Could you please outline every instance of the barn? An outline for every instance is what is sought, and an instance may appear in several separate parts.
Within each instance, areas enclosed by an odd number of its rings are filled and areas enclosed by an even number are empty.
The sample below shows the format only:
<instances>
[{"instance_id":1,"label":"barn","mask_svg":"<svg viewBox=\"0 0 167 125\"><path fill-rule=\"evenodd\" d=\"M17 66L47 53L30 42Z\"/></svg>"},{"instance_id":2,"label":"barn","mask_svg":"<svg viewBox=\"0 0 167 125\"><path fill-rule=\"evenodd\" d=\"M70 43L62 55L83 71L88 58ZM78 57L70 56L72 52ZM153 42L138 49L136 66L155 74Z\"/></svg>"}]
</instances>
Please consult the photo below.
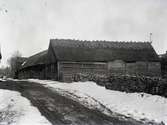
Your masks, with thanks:
<instances>
[{"instance_id":1,"label":"barn","mask_svg":"<svg viewBox=\"0 0 167 125\"><path fill-rule=\"evenodd\" d=\"M110 41L83 41L68 39L51 39L48 49L32 56L27 59L22 65L22 67L18 74L19 79L26 78L52 79L54 80L65 81L73 81L73 76L80 73L83 74L88 74L109 75L115 74L120 75L127 75L159 77L161 74L161 66L159 58L157 54L152 46L150 42L122 42L114 41L116 42Z\"/></svg>"},{"instance_id":2,"label":"barn","mask_svg":"<svg viewBox=\"0 0 167 125\"><path fill-rule=\"evenodd\" d=\"M162 76L163 78L167 78L167 52L164 54L160 55L161 64L161 68Z\"/></svg>"}]
</instances>

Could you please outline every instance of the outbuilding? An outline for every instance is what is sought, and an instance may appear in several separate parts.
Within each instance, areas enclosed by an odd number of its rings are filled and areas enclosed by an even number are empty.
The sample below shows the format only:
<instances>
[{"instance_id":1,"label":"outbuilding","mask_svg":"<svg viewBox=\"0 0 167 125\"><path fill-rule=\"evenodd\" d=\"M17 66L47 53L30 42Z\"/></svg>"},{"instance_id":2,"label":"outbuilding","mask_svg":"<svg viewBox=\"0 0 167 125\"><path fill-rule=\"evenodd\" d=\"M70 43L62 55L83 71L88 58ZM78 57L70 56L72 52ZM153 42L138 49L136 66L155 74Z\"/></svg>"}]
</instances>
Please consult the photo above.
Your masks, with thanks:
<instances>
[{"instance_id":1,"label":"outbuilding","mask_svg":"<svg viewBox=\"0 0 167 125\"><path fill-rule=\"evenodd\" d=\"M51 79L63 81L73 81L73 76L79 73L84 74L89 74L110 75L115 74L120 75L124 75L147 76L156 77L161 75L161 67L159 58L157 54L152 46L150 42L129 42L107 41L83 41L67 39L51 39L48 49L44 51L34 55L30 57L22 64L22 68L19 72L19 78L32 78L47 79Z\"/></svg>"}]
</instances>

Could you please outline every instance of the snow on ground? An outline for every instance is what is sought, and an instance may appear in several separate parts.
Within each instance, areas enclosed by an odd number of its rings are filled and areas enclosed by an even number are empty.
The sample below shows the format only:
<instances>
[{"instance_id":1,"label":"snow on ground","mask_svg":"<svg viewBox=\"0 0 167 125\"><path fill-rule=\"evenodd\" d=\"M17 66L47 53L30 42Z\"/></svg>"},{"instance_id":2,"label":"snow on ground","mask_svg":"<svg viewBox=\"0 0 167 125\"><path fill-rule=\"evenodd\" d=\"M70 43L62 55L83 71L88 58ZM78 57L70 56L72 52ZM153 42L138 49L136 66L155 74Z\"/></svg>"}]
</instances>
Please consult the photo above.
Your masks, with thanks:
<instances>
[{"instance_id":1,"label":"snow on ground","mask_svg":"<svg viewBox=\"0 0 167 125\"><path fill-rule=\"evenodd\" d=\"M30 101L23 97L22 97L20 93L18 92L7 90L0 89L0 125L51 125L47 119L41 115L38 109L34 107L30 104Z\"/></svg>"},{"instance_id":2,"label":"snow on ground","mask_svg":"<svg viewBox=\"0 0 167 125\"><path fill-rule=\"evenodd\" d=\"M7 81L5 79L1 78L0 77L0 82Z\"/></svg>"},{"instance_id":3,"label":"snow on ground","mask_svg":"<svg viewBox=\"0 0 167 125\"><path fill-rule=\"evenodd\" d=\"M64 83L63 83L55 81L44 80L30 79L27 81L40 83L49 88L53 89L61 94L67 95L68 97L72 97L73 99L81 101L81 103L91 108L93 107L99 109L99 103L106 107L108 109L116 113L124 115L139 120L150 120L158 122L162 121L167 125L167 98L162 97L160 96L152 95L144 93L127 93L118 91L108 90L103 87L96 85L96 83L92 82L84 82ZM102 111L102 112L107 114L108 112L109 111L103 110Z\"/></svg>"}]
</instances>

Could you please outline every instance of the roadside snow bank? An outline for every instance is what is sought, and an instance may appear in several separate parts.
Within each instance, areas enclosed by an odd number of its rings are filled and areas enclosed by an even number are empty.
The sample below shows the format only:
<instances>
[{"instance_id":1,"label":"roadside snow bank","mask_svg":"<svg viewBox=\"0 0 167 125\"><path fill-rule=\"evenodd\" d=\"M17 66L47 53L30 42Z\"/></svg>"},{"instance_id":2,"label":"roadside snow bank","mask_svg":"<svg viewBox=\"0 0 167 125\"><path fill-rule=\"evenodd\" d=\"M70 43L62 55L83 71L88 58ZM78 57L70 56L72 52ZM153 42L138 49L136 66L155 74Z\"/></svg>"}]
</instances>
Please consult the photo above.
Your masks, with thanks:
<instances>
[{"instance_id":1,"label":"roadside snow bank","mask_svg":"<svg viewBox=\"0 0 167 125\"><path fill-rule=\"evenodd\" d=\"M75 99L80 101L87 100L87 103L89 103L89 105L97 107L99 105L93 100L95 99L96 100L109 109L114 112L130 117L134 118L138 120L142 120L146 119L155 121L156 122L160 122L162 121L167 125L167 99L159 96L142 93L128 93L117 91L108 90L103 87L96 85L96 83L92 82L82 82L66 83L62 83L55 81L43 80L31 79L30 79L27 81L40 83L49 88L53 89L61 94L68 92L70 96L75 95Z\"/></svg>"},{"instance_id":2,"label":"roadside snow bank","mask_svg":"<svg viewBox=\"0 0 167 125\"><path fill-rule=\"evenodd\" d=\"M0 89L0 125L51 125L47 119L41 115L37 108L33 107L27 99L21 96L19 92L12 91Z\"/></svg>"},{"instance_id":3,"label":"roadside snow bank","mask_svg":"<svg viewBox=\"0 0 167 125\"><path fill-rule=\"evenodd\" d=\"M7 81L5 79L1 78L0 77L0 82Z\"/></svg>"}]
</instances>

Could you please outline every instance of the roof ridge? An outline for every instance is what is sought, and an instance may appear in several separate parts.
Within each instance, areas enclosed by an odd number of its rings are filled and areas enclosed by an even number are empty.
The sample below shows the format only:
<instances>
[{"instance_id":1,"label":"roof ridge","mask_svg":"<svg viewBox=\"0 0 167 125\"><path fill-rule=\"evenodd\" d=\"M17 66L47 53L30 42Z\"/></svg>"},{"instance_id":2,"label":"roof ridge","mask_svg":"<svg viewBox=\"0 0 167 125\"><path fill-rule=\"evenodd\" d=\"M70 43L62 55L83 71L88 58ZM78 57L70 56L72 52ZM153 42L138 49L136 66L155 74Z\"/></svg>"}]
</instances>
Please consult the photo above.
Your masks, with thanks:
<instances>
[{"instance_id":1,"label":"roof ridge","mask_svg":"<svg viewBox=\"0 0 167 125\"><path fill-rule=\"evenodd\" d=\"M116 40L111 40L113 41L109 40L88 40L84 39L86 40L78 39L59 39L55 38L57 39L50 39L50 41L56 41L54 40L63 41L68 41L72 42L70 41L74 42L72 41L81 42L107 42L120 43L152 43L149 41L137 41L133 40L135 41L129 40L130 41Z\"/></svg>"},{"instance_id":2,"label":"roof ridge","mask_svg":"<svg viewBox=\"0 0 167 125\"><path fill-rule=\"evenodd\" d=\"M78 48L79 46L79 48L83 47L88 48L107 48L124 49L137 49L135 50L141 49L139 50L147 48L148 49L152 48L150 43L145 41L144 42L134 41L135 42L130 41L126 42L128 41L106 41L96 40L92 41L84 40L80 40L64 39L52 39L50 40L51 44L58 46L56 47L61 47L65 48L69 47L73 48L74 47Z\"/></svg>"},{"instance_id":3,"label":"roof ridge","mask_svg":"<svg viewBox=\"0 0 167 125\"><path fill-rule=\"evenodd\" d=\"M46 53L48 50L45 50L41 51L30 56L27 58L32 58L32 57Z\"/></svg>"}]
</instances>

